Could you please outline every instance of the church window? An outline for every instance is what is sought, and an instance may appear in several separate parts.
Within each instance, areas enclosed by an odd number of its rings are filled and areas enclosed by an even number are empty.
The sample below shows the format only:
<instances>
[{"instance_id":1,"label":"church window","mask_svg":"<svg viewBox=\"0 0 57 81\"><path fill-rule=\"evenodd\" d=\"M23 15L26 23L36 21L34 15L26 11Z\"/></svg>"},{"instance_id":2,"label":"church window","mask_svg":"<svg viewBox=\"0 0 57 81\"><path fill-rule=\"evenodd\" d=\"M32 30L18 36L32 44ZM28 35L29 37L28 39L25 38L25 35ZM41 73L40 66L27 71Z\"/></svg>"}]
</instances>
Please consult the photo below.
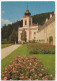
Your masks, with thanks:
<instances>
[{"instance_id":1,"label":"church window","mask_svg":"<svg viewBox=\"0 0 57 81\"><path fill-rule=\"evenodd\" d=\"M34 41L36 38L37 37L34 37Z\"/></svg>"},{"instance_id":2,"label":"church window","mask_svg":"<svg viewBox=\"0 0 57 81\"><path fill-rule=\"evenodd\" d=\"M25 19L25 25L27 25L27 21Z\"/></svg>"},{"instance_id":3,"label":"church window","mask_svg":"<svg viewBox=\"0 0 57 81\"><path fill-rule=\"evenodd\" d=\"M36 34L36 32L33 33Z\"/></svg>"},{"instance_id":4,"label":"church window","mask_svg":"<svg viewBox=\"0 0 57 81\"><path fill-rule=\"evenodd\" d=\"M21 32L20 35L22 34Z\"/></svg>"},{"instance_id":5,"label":"church window","mask_svg":"<svg viewBox=\"0 0 57 81\"><path fill-rule=\"evenodd\" d=\"M29 20L29 25L31 25L31 20Z\"/></svg>"}]
</instances>

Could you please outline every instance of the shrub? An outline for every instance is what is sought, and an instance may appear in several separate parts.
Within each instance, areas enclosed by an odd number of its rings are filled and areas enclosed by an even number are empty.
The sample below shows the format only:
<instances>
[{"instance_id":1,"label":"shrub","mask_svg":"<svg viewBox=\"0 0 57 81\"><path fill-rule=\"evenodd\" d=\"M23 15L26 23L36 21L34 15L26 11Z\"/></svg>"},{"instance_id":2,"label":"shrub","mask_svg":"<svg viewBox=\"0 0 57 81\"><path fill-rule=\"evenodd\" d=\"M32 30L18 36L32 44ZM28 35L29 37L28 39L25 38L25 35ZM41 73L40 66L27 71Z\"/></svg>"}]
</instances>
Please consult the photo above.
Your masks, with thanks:
<instances>
[{"instance_id":1,"label":"shrub","mask_svg":"<svg viewBox=\"0 0 57 81\"><path fill-rule=\"evenodd\" d=\"M46 50L42 49L44 50L35 49L31 49L30 51L29 49L29 54L55 54L55 50L48 49Z\"/></svg>"},{"instance_id":2,"label":"shrub","mask_svg":"<svg viewBox=\"0 0 57 81\"><path fill-rule=\"evenodd\" d=\"M53 37L51 35L49 38L49 43L53 42Z\"/></svg>"},{"instance_id":3,"label":"shrub","mask_svg":"<svg viewBox=\"0 0 57 81\"><path fill-rule=\"evenodd\" d=\"M41 50L36 49L32 49L28 52L31 54L41 54Z\"/></svg>"},{"instance_id":4,"label":"shrub","mask_svg":"<svg viewBox=\"0 0 57 81\"><path fill-rule=\"evenodd\" d=\"M1 43L3 44L7 44L7 42L8 44L7 39L2 39Z\"/></svg>"},{"instance_id":5,"label":"shrub","mask_svg":"<svg viewBox=\"0 0 57 81\"><path fill-rule=\"evenodd\" d=\"M20 57L15 57L14 61L12 62L11 63L8 67L3 68L2 79L3 80L52 80L55 78L53 76L48 74L48 69L44 67L42 63L41 63L39 59L34 56L32 57L26 57L28 56L24 57L22 57L18 56Z\"/></svg>"},{"instance_id":6,"label":"shrub","mask_svg":"<svg viewBox=\"0 0 57 81\"><path fill-rule=\"evenodd\" d=\"M28 44L27 46L29 50L29 53L32 54L55 54L55 46L54 46L47 44L37 44L39 45L35 44L37 45L33 44L35 45L31 44Z\"/></svg>"}]
</instances>

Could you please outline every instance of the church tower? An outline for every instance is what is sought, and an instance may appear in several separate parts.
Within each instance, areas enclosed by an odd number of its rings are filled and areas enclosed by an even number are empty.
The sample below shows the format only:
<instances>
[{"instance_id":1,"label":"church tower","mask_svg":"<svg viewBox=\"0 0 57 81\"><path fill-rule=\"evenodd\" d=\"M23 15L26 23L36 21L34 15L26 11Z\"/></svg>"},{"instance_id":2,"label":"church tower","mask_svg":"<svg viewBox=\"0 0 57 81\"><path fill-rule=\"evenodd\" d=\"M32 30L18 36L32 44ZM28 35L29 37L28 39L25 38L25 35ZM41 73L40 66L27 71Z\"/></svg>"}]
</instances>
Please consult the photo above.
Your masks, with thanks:
<instances>
[{"instance_id":1,"label":"church tower","mask_svg":"<svg viewBox=\"0 0 57 81\"><path fill-rule=\"evenodd\" d=\"M24 15L24 17L23 17L23 27L19 27L19 30L18 31L19 31L19 34L18 34L18 40L19 42L22 42L22 40L21 40L21 34L22 34L23 29L25 29L26 32L26 42L33 41L33 40L37 40L36 35L37 35L37 31L38 31L38 25L34 25L34 26L32 25L32 17L31 17L31 13L29 11L27 6L27 9ZM28 5L27 5L28 6Z\"/></svg>"},{"instance_id":2,"label":"church tower","mask_svg":"<svg viewBox=\"0 0 57 81\"><path fill-rule=\"evenodd\" d=\"M28 7L25 13L25 16L23 18L23 27L27 27L32 26L32 17L30 16L31 14L28 9Z\"/></svg>"}]
</instances>

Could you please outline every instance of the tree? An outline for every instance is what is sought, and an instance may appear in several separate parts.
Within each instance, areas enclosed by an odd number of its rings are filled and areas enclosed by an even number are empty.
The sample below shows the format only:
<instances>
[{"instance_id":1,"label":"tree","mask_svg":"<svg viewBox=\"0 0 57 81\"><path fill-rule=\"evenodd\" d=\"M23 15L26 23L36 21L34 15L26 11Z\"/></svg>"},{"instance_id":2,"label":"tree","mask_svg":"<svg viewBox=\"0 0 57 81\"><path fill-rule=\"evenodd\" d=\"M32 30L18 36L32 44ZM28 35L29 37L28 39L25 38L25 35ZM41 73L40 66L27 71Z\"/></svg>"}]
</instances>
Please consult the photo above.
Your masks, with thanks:
<instances>
[{"instance_id":1,"label":"tree","mask_svg":"<svg viewBox=\"0 0 57 81\"><path fill-rule=\"evenodd\" d=\"M24 28L21 35L21 40L26 42L26 32Z\"/></svg>"},{"instance_id":2,"label":"tree","mask_svg":"<svg viewBox=\"0 0 57 81\"><path fill-rule=\"evenodd\" d=\"M49 42L50 44L53 43L53 37L51 35L49 38Z\"/></svg>"},{"instance_id":3,"label":"tree","mask_svg":"<svg viewBox=\"0 0 57 81\"><path fill-rule=\"evenodd\" d=\"M13 29L12 33L9 38L9 41L12 41L14 44L17 40L17 33L15 29Z\"/></svg>"}]
</instances>

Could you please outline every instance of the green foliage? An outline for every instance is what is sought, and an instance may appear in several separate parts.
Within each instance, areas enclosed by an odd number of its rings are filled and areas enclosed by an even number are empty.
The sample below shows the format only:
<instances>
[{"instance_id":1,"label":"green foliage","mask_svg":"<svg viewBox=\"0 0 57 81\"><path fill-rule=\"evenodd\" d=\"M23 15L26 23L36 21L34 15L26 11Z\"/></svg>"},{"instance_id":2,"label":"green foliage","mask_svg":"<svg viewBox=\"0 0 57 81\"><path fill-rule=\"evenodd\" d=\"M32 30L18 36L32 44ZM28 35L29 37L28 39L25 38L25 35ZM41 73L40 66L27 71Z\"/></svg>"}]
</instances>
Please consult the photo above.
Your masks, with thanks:
<instances>
[{"instance_id":1,"label":"green foliage","mask_svg":"<svg viewBox=\"0 0 57 81\"><path fill-rule=\"evenodd\" d=\"M17 33L15 29L13 29L12 33L9 37L9 41L10 39L9 43L11 41L15 43L16 40L17 42Z\"/></svg>"},{"instance_id":2,"label":"green foliage","mask_svg":"<svg viewBox=\"0 0 57 81\"><path fill-rule=\"evenodd\" d=\"M43 50L37 49L32 49L28 51L30 52L28 53L33 54L55 54L55 49L51 50L53 49L48 49L44 50L43 48Z\"/></svg>"},{"instance_id":3,"label":"green foliage","mask_svg":"<svg viewBox=\"0 0 57 81\"><path fill-rule=\"evenodd\" d=\"M12 45L13 44L1 44L1 48L4 48Z\"/></svg>"},{"instance_id":4,"label":"green foliage","mask_svg":"<svg viewBox=\"0 0 57 81\"><path fill-rule=\"evenodd\" d=\"M26 32L24 28L21 34L21 40L26 42Z\"/></svg>"},{"instance_id":5,"label":"green foliage","mask_svg":"<svg viewBox=\"0 0 57 81\"><path fill-rule=\"evenodd\" d=\"M23 22L22 19L21 21L17 21L17 22L11 24L5 25L1 28L1 33L2 37L1 35L2 39L7 39L8 42L9 40L9 38L12 33L12 32L15 28L16 31L14 31L18 33L18 27L20 26L21 27ZM18 37L17 38L18 40Z\"/></svg>"},{"instance_id":6,"label":"green foliage","mask_svg":"<svg viewBox=\"0 0 57 81\"><path fill-rule=\"evenodd\" d=\"M53 37L51 35L49 38L49 43L53 42Z\"/></svg>"},{"instance_id":7,"label":"green foliage","mask_svg":"<svg viewBox=\"0 0 57 81\"><path fill-rule=\"evenodd\" d=\"M32 18L33 22L33 23L37 24L38 22L38 25L43 25L45 22L46 18L50 19L48 18L50 18L50 14L54 15L53 14L55 13L51 12L46 13L39 14L32 16L33 20Z\"/></svg>"},{"instance_id":8,"label":"green foliage","mask_svg":"<svg viewBox=\"0 0 57 81\"><path fill-rule=\"evenodd\" d=\"M7 39L2 39L1 43L3 44L7 44L7 42L8 44Z\"/></svg>"},{"instance_id":9,"label":"green foliage","mask_svg":"<svg viewBox=\"0 0 57 81\"><path fill-rule=\"evenodd\" d=\"M31 54L40 54L40 51L36 49L32 49L28 52Z\"/></svg>"},{"instance_id":10,"label":"green foliage","mask_svg":"<svg viewBox=\"0 0 57 81\"><path fill-rule=\"evenodd\" d=\"M10 24L6 26L6 25L3 26L1 30L2 38L3 39L7 39L8 40L10 35L12 32L12 25Z\"/></svg>"}]
</instances>

